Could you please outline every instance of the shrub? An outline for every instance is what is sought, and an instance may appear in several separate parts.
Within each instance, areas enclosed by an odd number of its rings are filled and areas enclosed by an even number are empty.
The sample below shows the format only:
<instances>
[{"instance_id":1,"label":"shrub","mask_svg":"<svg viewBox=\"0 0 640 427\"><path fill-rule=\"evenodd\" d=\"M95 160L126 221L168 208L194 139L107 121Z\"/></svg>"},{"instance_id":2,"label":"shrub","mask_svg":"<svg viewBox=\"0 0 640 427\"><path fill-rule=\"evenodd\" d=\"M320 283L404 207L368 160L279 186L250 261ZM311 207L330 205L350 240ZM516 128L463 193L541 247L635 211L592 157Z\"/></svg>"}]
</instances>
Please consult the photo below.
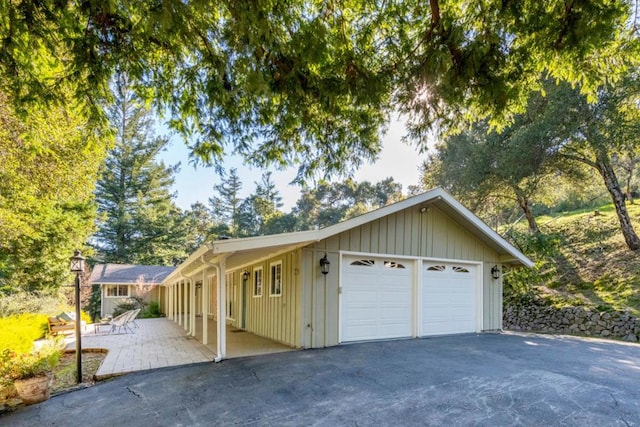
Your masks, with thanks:
<instances>
[{"instance_id":1,"label":"shrub","mask_svg":"<svg viewBox=\"0 0 640 427\"><path fill-rule=\"evenodd\" d=\"M142 297L138 296L133 296L124 300L118 304L115 308L113 312L113 317L116 317L124 312L137 309L141 309L143 312L147 304Z\"/></svg>"},{"instance_id":2,"label":"shrub","mask_svg":"<svg viewBox=\"0 0 640 427\"><path fill-rule=\"evenodd\" d=\"M24 353L16 352L5 348L0 354L0 384L5 385L11 385L15 380L35 377L51 371L59 362L64 344L63 340L51 340L50 342L36 350Z\"/></svg>"},{"instance_id":3,"label":"shrub","mask_svg":"<svg viewBox=\"0 0 640 427\"><path fill-rule=\"evenodd\" d=\"M151 301L148 305L148 307L143 311L141 313L139 317L142 318L154 318L161 317L162 315L159 303L155 301Z\"/></svg>"},{"instance_id":4,"label":"shrub","mask_svg":"<svg viewBox=\"0 0 640 427\"><path fill-rule=\"evenodd\" d=\"M0 352L7 349L19 353L25 353L31 351L34 341L43 337L48 333L48 326L47 315L39 314L21 314L8 317L0 318Z\"/></svg>"},{"instance_id":5,"label":"shrub","mask_svg":"<svg viewBox=\"0 0 640 427\"><path fill-rule=\"evenodd\" d=\"M48 314L57 313L64 310L68 311L68 305L63 295L57 295L40 292L17 292L4 295L0 299L0 318L28 313Z\"/></svg>"}]
</instances>

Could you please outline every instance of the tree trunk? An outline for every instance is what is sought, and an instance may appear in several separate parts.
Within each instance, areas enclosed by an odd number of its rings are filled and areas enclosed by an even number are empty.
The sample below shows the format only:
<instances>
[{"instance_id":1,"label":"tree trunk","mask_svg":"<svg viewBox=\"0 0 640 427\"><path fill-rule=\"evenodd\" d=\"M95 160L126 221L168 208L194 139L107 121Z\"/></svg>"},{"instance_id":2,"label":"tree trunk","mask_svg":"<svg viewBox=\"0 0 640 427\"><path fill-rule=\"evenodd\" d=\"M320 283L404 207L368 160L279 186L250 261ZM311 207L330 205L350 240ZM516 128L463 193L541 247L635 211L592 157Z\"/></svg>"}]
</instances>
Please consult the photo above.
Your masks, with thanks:
<instances>
[{"instance_id":1,"label":"tree trunk","mask_svg":"<svg viewBox=\"0 0 640 427\"><path fill-rule=\"evenodd\" d=\"M640 249L640 239L636 233L631 223L625 203L624 196L619 184L618 180L607 153L600 149L596 159L599 171L604 180L606 187L610 194L616 210L621 229L627 245L629 249L634 250Z\"/></svg>"},{"instance_id":2,"label":"tree trunk","mask_svg":"<svg viewBox=\"0 0 640 427\"><path fill-rule=\"evenodd\" d=\"M532 234L536 234L540 233L540 231L534 216L531 210L530 203L528 199L522 190L518 187L514 185L514 190L516 195L517 201L523 212L528 222L529 230Z\"/></svg>"}]
</instances>

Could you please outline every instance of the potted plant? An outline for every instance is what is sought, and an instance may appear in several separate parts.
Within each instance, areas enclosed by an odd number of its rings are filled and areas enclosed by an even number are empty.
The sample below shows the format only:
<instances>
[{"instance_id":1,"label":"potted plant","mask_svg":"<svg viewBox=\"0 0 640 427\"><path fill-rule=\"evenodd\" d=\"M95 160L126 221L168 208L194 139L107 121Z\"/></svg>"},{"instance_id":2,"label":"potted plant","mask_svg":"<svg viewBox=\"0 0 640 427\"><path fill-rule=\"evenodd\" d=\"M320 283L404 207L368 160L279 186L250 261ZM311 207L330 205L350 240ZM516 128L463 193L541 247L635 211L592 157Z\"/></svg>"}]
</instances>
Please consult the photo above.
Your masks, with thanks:
<instances>
[{"instance_id":1,"label":"potted plant","mask_svg":"<svg viewBox=\"0 0 640 427\"><path fill-rule=\"evenodd\" d=\"M56 366L60 359L61 355L61 350L54 345L47 345L33 352L19 354L7 349L0 353L0 380L5 384L9 384L13 383L20 398L26 404L37 403L49 399L51 380L51 370Z\"/></svg>"}]
</instances>

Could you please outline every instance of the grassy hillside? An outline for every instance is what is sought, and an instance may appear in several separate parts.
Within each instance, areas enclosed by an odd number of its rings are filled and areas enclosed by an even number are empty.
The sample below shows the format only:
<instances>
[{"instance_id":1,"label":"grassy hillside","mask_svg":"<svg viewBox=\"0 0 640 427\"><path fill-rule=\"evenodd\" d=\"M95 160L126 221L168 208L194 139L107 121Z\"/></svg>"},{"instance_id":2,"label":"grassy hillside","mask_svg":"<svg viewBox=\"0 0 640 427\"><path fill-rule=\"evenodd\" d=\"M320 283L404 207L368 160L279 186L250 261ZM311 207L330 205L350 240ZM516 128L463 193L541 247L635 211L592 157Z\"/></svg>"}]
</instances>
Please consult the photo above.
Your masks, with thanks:
<instances>
[{"instance_id":1,"label":"grassy hillside","mask_svg":"<svg viewBox=\"0 0 640 427\"><path fill-rule=\"evenodd\" d=\"M544 236L534 239L527 234L525 224L521 224L504 233L537 264L533 271L515 271L505 276L505 292L508 298L519 298L542 297L555 305L585 305L604 310L628 310L640 316L640 253L632 252L626 248L613 205L609 204L595 209L571 212L553 217L546 216L537 218ZM640 235L640 203L627 206L635 229Z\"/></svg>"}]
</instances>

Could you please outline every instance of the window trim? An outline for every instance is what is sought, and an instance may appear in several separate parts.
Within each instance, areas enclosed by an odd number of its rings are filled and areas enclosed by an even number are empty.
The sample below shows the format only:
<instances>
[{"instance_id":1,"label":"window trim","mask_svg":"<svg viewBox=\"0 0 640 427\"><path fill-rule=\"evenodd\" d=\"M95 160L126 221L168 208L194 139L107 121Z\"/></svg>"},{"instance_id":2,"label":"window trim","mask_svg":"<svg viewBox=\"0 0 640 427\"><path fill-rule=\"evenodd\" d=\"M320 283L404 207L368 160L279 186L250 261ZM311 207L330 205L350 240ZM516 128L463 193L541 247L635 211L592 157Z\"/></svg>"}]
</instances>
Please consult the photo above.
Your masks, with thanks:
<instances>
[{"instance_id":1,"label":"window trim","mask_svg":"<svg viewBox=\"0 0 640 427\"><path fill-rule=\"evenodd\" d=\"M254 267L252 273L252 294L253 298L260 298L263 296L264 292L263 287L264 289L264 273L262 265L257 267ZM256 280L257 276L256 275L259 271L260 273L260 293L257 293L257 286Z\"/></svg>"},{"instance_id":2,"label":"window trim","mask_svg":"<svg viewBox=\"0 0 640 427\"><path fill-rule=\"evenodd\" d=\"M105 298L129 298L130 296L130 286L125 284L108 284L110 285L105 285ZM126 295L118 295L119 291L119 290L122 287L126 288ZM116 295L109 295L109 289L112 288L116 288Z\"/></svg>"},{"instance_id":3,"label":"window trim","mask_svg":"<svg viewBox=\"0 0 640 427\"><path fill-rule=\"evenodd\" d=\"M269 274L269 297L281 297L283 292L282 293L283 283L283 274L282 261L281 260L270 263ZM280 275L279 280L280 280L279 287L279 293L273 293L275 284L274 279L274 268L279 266Z\"/></svg>"}]
</instances>

